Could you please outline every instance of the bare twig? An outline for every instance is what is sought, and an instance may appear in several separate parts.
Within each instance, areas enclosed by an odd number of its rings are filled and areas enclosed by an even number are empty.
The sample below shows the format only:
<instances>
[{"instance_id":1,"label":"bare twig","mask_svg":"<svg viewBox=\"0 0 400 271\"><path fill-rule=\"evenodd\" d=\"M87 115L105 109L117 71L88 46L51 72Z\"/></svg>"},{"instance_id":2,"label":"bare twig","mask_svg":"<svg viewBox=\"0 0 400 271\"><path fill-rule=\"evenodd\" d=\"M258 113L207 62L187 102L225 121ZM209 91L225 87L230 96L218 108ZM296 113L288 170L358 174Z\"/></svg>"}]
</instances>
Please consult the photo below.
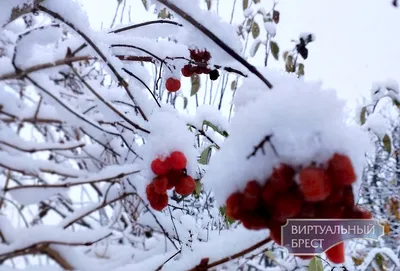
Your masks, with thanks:
<instances>
[{"instance_id":1,"label":"bare twig","mask_svg":"<svg viewBox=\"0 0 400 271\"><path fill-rule=\"evenodd\" d=\"M226 52L243 65L252 73L254 74L267 85L268 88L272 89L273 85L253 66L231 48L224 42L209 30L188 14L177 6L167 0L156 0L161 3L176 13L194 26L213 41Z\"/></svg>"},{"instance_id":2,"label":"bare twig","mask_svg":"<svg viewBox=\"0 0 400 271\"><path fill-rule=\"evenodd\" d=\"M264 155L265 155L265 153L264 146L267 142L271 144L270 145L275 155L278 156L278 154L274 146L270 141L273 136L272 134L265 136L263 140L258 144L255 146L253 152L249 154L246 158L249 159L253 156L255 156L258 151L261 150Z\"/></svg>"},{"instance_id":3,"label":"bare twig","mask_svg":"<svg viewBox=\"0 0 400 271\"><path fill-rule=\"evenodd\" d=\"M113 30L107 33L118 33L129 30L145 26L153 24L170 24L182 27L182 24L180 24L174 21L166 20L156 20L152 21L149 21L142 23L132 25Z\"/></svg>"}]
</instances>

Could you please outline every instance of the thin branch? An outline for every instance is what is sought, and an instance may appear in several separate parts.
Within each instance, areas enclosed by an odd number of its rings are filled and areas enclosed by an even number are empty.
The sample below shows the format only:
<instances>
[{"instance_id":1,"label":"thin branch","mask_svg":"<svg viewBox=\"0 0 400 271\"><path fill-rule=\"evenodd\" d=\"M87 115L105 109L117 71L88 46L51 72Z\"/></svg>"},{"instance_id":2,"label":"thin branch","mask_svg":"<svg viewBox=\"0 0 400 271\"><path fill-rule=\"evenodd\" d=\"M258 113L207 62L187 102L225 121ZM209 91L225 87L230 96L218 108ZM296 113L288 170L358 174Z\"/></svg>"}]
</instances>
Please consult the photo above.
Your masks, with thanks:
<instances>
[{"instance_id":1,"label":"thin branch","mask_svg":"<svg viewBox=\"0 0 400 271\"><path fill-rule=\"evenodd\" d=\"M241 251L237 253L214 262L205 266L201 265L195 267L187 271L197 271L201 270L201 271L209 269L227 262L243 256L248 253L252 252L252 251L257 249L270 242L271 238L269 237L265 239L248 248Z\"/></svg>"},{"instance_id":2,"label":"thin branch","mask_svg":"<svg viewBox=\"0 0 400 271\"><path fill-rule=\"evenodd\" d=\"M264 155L265 155L264 145L268 142L270 145L273 151L276 156L279 156L274 146L270 141L273 136L271 133L270 135L266 135L262 141L254 147L254 148L253 152L249 154L246 158L249 159L253 156L255 156L258 151L261 150Z\"/></svg>"},{"instance_id":3,"label":"thin branch","mask_svg":"<svg viewBox=\"0 0 400 271\"><path fill-rule=\"evenodd\" d=\"M166 20L156 20L152 21L149 21L124 27L108 32L109 33L118 33L129 30L153 24L170 24L182 27L183 25L178 23L174 21Z\"/></svg>"},{"instance_id":4,"label":"thin branch","mask_svg":"<svg viewBox=\"0 0 400 271\"><path fill-rule=\"evenodd\" d=\"M174 4L169 2L168 0L156 0L161 3L176 13L194 26L198 29L204 34L212 40L221 48L227 53L247 68L250 72L254 74L267 85L268 88L272 89L273 85L253 66L231 48L224 42L209 30L192 17L185 12Z\"/></svg>"},{"instance_id":5,"label":"thin branch","mask_svg":"<svg viewBox=\"0 0 400 271\"><path fill-rule=\"evenodd\" d=\"M20 189L37 188L66 188L87 184L92 184L102 182L118 182L113 179L118 179L134 174L141 172L137 170L131 172L119 174L116 176L105 178L101 178L99 179L82 181L74 182L59 183L53 184L33 185L26 185L10 187L4 190L7 191L16 190Z\"/></svg>"},{"instance_id":6,"label":"thin branch","mask_svg":"<svg viewBox=\"0 0 400 271\"><path fill-rule=\"evenodd\" d=\"M31 153L43 151L54 151L71 150L84 147L85 145L84 143L80 143L72 146L62 146L62 144L52 147L39 147L29 148L22 146L18 145L14 145L10 143L3 140L0 140L0 144L3 144L12 148L25 152Z\"/></svg>"},{"instance_id":7,"label":"thin branch","mask_svg":"<svg viewBox=\"0 0 400 271\"><path fill-rule=\"evenodd\" d=\"M129 85L123 78L113 65L111 63L109 60L99 48L84 32L79 29L72 23L68 21L59 14L44 7L40 5L39 4L38 9L40 10L59 20L64 23L70 27L80 35L96 52L105 63L117 79L120 85L122 85L128 95L133 102L134 104L138 105L135 98L132 95L129 89ZM148 120L145 114L142 109L138 106L138 109L141 115L145 121L149 121Z\"/></svg>"}]
</instances>

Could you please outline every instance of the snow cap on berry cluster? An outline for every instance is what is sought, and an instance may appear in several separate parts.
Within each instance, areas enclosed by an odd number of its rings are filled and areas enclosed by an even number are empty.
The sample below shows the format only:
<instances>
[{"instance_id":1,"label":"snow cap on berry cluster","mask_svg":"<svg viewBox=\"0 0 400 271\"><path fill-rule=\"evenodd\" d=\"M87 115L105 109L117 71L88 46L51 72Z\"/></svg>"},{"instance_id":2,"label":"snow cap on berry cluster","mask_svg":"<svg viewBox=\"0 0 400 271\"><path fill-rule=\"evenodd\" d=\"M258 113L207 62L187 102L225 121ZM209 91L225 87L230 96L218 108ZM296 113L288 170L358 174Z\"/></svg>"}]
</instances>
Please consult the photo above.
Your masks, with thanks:
<instances>
[{"instance_id":1,"label":"snow cap on berry cluster","mask_svg":"<svg viewBox=\"0 0 400 271\"><path fill-rule=\"evenodd\" d=\"M252 76L248 78L248 86L252 85L253 89L240 89L240 92L251 91L254 95L247 98L241 105L231 123L229 136L224 143L222 147L211 159L208 170L202 181L207 189L212 189L219 204L225 204L227 197L238 190L243 191L248 181L255 179L263 185L271 174L274 167L282 163L286 163L295 167L302 167L307 166L314 162L318 164L325 164L334 153L340 153L348 156L352 162L358 180L353 184L354 193L357 198L364 164L364 154L369 145L368 134L356 125L346 124L345 103L338 98L335 91L322 89L320 84L304 82L292 76L264 69L260 71L273 83L274 87L271 91L260 81ZM260 144L268 135L272 135L271 139L258 149L255 155L248 158L255 150L256 146ZM275 149L278 156L274 153L271 143Z\"/></svg>"},{"instance_id":2,"label":"snow cap on berry cluster","mask_svg":"<svg viewBox=\"0 0 400 271\"><path fill-rule=\"evenodd\" d=\"M141 174L148 179L149 184L155 176L151 169L151 164L153 160L159 157L164 158L168 157L173 151L179 151L183 153L187 160L187 174L194 177L197 169L197 157L198 153L195 147L195 139L193 135L189 130L187 125L184 120L174 108L169 105L163 105L163 108L157 108L149 118L149 128L151 132L146 139L146 143L142 145L139 152L143 159L144 166Z\"/></svg>"}]
</instances>

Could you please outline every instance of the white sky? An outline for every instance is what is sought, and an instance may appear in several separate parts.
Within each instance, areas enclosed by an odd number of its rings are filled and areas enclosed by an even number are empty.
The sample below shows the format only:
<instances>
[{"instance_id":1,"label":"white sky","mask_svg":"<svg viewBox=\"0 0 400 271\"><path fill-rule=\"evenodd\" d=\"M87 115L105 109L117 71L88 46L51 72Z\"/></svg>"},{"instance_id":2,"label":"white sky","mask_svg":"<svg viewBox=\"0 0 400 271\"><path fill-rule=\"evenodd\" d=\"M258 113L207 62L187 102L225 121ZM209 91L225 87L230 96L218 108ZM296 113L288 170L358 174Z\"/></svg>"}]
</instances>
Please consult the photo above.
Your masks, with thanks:
<instances>
[{"instance_id":1,"label":"white sky","mask_svg":"<svg viewBox=\"0 0 400 271\"><path fill-rule=\"evenodd\" d=\"M323 80L324 86L335 88L340 96L348 98L350 102L354 102L361 94L367 95L372 82L384 80L391 78L400 81L400 8L396 9L391 5L391 0L281 0L277 7L281 14L281 20L278 26L276 38L282 50L290 47L290 39L297 38L300 32L312 32L316 34L316 42L309 45L309 57L306 61L306 80ZM102 21L105 27L109 26L112 20L117 0L103 0L99 6L99 0L80 0L86 8L94 28L100 28ZM143 9L141 0L127 0L132 6L132 21L137 22L145 21L147 15ZM220 0L220 15L228 21L234 0ZM235 14L241 16L242 11L241 4L242 0L236 0L239 5ZM271 0L262 0L268 10ZM264 61L260 58L260 64Z\"/></svg>"}]
</instances>

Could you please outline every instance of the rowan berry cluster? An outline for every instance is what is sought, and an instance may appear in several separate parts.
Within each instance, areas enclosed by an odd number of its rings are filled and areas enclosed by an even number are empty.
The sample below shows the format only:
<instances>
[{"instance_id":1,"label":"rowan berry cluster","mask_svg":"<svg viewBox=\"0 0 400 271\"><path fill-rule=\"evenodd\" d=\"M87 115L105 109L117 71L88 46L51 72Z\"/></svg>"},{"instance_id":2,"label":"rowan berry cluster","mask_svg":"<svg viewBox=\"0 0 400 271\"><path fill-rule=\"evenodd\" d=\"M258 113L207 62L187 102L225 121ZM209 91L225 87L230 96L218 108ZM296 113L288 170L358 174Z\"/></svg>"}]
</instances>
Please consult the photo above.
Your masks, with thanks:
<instances>
[{"instance_id":1,"label":"rowan berry cluster","mask_svg":"<svg viewBox=\"0 0 400 271\"><path fill-rule=\"evenodd\" d=\"M281 244L281 226L285 224L288 218L311 218L332 219L336 218L353 219L371 219L371 214L355 206L352 184L357 180L351 161L346 155L335 153L324 166L310 166L296 169L286 164L281 164L273 170L273 172L265 182L260 182L253 180L248 182L243 192L237 192L230 195L226 202L226 215L234 219L240 220L245 228L252 230L269 229L272 238L276 243ZM342 263L344 259L344 251L343 242L330 249L326 252L328 259L335 263ZM310 256L298 256L302 258L310 258Z\"/></svg>"},{"instance_id":2,"label":"rowan berry cluster","mask_svg":"<svg viewBox=\"0 0 400 271\"><path fill-rule=\"evenodd\" d=\"M147 198L152 208L159 211L163 210L168 204L168 199L167 190L175 188L175 192L183 196L190 195L195 189L196 184L193 178L186 174L187 159L183 153L179 151L173 151L166 159L158 158L152 161L151 166L153 173L157 175L149 185L147 186L146 191Z\"/></svg>"}]
</instances>

